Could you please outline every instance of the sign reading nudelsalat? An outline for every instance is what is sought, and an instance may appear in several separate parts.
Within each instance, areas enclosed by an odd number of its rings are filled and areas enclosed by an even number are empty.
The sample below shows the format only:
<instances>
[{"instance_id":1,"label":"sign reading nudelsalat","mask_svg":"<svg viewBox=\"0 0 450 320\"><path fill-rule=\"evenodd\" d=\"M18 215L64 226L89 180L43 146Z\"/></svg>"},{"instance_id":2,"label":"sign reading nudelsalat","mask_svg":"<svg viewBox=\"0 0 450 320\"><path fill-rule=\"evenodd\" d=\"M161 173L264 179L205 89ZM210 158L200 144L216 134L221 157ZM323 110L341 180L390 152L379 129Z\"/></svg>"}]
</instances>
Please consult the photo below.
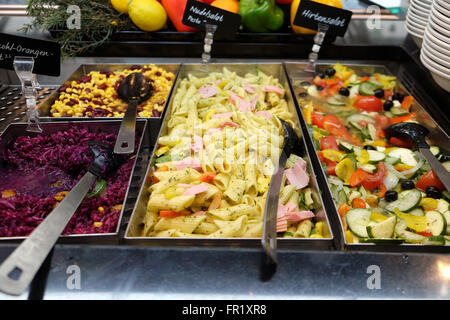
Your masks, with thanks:
<instances>
[{"instance_id":1,"label":"sign reading nudelsalat","mask_svg":"<svg viewBox=\"0 0 450 320\"><path fill-rule=\"evenodd\" d=\"M328 33L339 36L344 36L352 16L352 12L351 11L338 8L307 0L302 0L298 8L297 13L294 19L294 25L317 30L320 23L328 25Z\"/></svg>"},{"instance_id":2,"label":"sign reading nudelsalat","mask_svg":"<svg viewBox=\"0 0 450 320\"><path fill-rule=\"evenodd\" d=\"M212 6L196 0L188 0L187 2L182 21L185 25L202 30L205 29L205 24L209 24L216 25L217 27L216 33L221 34L232 34L236 33L240 25L241 21L240 15L218 8Z\"/></svg>"},{"instance_id":3,"label":"sign reading nudelsalat","mask_svg":"<svg viewBox=\"0 0 450 320\"><path fill-rule=\"evenodd\" d=\"M41 40L18 36L5 34L0 33L0 68L14 70L14 66L13 63L16 56L34 57L34 64L33 73L52 76L60 76L60 60L61 50L60 46L57 42Z\"/></svg>"}]
</instances>

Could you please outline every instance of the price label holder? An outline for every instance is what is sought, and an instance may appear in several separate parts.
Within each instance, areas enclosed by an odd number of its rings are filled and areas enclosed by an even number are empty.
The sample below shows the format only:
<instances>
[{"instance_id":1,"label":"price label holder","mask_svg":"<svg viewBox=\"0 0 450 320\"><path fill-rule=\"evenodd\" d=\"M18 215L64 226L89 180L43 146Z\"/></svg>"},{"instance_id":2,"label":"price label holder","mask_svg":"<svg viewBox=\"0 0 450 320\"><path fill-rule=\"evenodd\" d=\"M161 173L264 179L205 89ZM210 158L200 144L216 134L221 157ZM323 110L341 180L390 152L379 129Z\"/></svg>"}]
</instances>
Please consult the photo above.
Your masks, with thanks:
<instances>
[{"instance_id":1,"label":"price label holder","mask_svg":"<svg viewBox=\"0 0 450 320\"><path fill-rule=\"evenodd\" d=\"M28 122L27 131L36 132L42 132L39 123L38 112L36 108L36 102L35 98L39 85L36 79L36 74L52 76L60 76L60 66L61 50L60 45L56 42L5 34L0 33L0 68L11 70L15 71L21 83L22 89L22 93L26 100L28 115Z\"/></svg>"},{"instance_id":2,"label":"price label holder","mask_svg":"<svg viewBox=\"0 0 450 320\"><path fill-rule=\"evenodd\" d=\"M16 56L13 63L16 73L20 80L23 94L26 100L28 119L28 123L26 131L33 132L41 133L42 130L39 124L38 111L37 112L36 99L37 89L39 85L36 80L36 76L32 72L34 65L34 57L24 57Z\"/></svg>"},{"instance_id":3,"label":"price label holder","mask_svg":"<svg viewBox=\"0 0 450 320\"><path fill-rule=\"evenodd\" d=\"M305 69L308 72L315 72L316 61L324 39L327 34L343 37L347 29L353 13L351 11L338 8L307 0L302 0L299 5L294 21L294 25L318 31L314 39L314 43L312 50L308 57L308 63Z\"/></svg>"},{"instance_id":4,"label":"price label holder","mask_svg":"<svg viewBox=\"0 0 450 320\"><path fill-rule=\"evenodd\" d=\"M208 68L209 61L210 63L213 40L215 34L226 35L232 35L236 33L241 23L241 19L240 15L218 8L196 0L188 0L185 9L182 22L186 25L205 31L205 34L202 58L202 62L206 68L204 68L207 73Z\"/></svg>"}]
</instances>

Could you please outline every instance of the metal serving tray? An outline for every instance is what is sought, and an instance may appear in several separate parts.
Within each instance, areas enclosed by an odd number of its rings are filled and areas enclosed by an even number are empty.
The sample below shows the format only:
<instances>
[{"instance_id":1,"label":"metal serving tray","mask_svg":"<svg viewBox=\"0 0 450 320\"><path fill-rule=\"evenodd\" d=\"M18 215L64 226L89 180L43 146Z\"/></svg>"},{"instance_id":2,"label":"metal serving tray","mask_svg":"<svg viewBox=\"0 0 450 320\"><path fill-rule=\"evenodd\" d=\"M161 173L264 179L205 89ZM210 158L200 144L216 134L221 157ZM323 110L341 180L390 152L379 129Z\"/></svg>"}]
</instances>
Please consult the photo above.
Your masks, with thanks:
<instances>
[{"instance_id":1,"label":"metal serving tray","mask_svg":"<svg viewBox=\"0 0 450 320\"><path fill-rule=\"evenodd\" d=\"M118 244L119 240L119 231L126 205L132 183L132 179L139 161L141 150L143 146L149 143L144 140L147 121L144 119L138 119L136 125L136 131L139 138L139 141L132 170L128 182L128 186L122 206L117 226L115 231L111 233L79 234L63 235L59 238L58 243L80 243L103 244ZM9 125L0 137L0 150L3 150L9 142L14 140L21 136L27 135L36 136L36 133L26 132L27 123L15 123ZM96 130L100 128L103 132L112 133L118 133L121 121L119 120L113 120L109 121L78 121L71 124L92 130ZM43 130L42 134L47 135L62 130L66 129L69 122L50 122L40 123ZM25 237L0 237L0 242L17 242L27 238Z\"/></svg>"},{"instance_id":2,"label":"metal serving tray","mask_svg":"<svg viewBox=\"0 0 450 320\"><path fill-rule=\"evenodd\" d=\"M412 244L405 243L398 245L379 245L367 243L347 243L345 236L345 231L342 222L338 213L336 204L332 198L331 193L324 170L317 155L317 151L312 142L312 137L308 128L302 112L300 112L300 117L304 134L307 138L310 152L314 154L312 161L313 161L318 178L323 185L324 198L328 211L333 213L333 218L340 227L340 247L349 250L392 252L450 252L450 246L443 246ZM397 67L387 62L376 64L339 61L341 63L353 69L359 74L368 73L382 73L397 76L396 91L405 93L412 95L416 98L411 107L411 111L415 113L421 124L427 128L430 132L427 138L429 145L437 145L446 150L450 150L450 139L447 131L438 124L430 115L422 105L418 103L418 97L405 88L400 81L406 79L405 75L397 75L389 71ZM305 91L300 84L303 81L312 81L311 74L304 71L306 63L285 62L285 66L294 92L296 103L301 110L301 106L296 95ZM327 68L331 66L338 61L327 63L319 63L316 69L322 72ZM429 98L422 96L420 101L428 102Z\"/></svg>"},{"instance_id":3,"label":"metal serving tray","mask_svg":"<svg viewBox=\"0 0 450 320\"><path fill-rule=\"evenodd\" d=\"M155 158L154 154L156 145L151 155L150 164L147 169L147 173L125 234L124 241L130 244L165 246L221 246L242 247L261 247L261 238L223 238L219 239L197 238L174 238L142 237L140 236L143 226L142 222L145 215L149 196L147 189L151 184L151 177L153 170ZM333 248L334 235L330 227L329 219L322 201L322 197L317 184L316 178L311 166L309 154L305 143L302 138L304 152L303 156L308 163L308 167L310 174L314 200L317 205L316 212L316 220L324 222L331 234L330 238L317 239L311 238L297 238L293 239L281 238L278 239L278 247L282 249L329 249ZM247 64L243 63L219 63L209 65L209 72L222 71L223 66L235 72L242 76L248 73L255 73L259 70L280 80L280 84L284 86L289 109L294 115L294 120L297 126L299 136L301 137L300 122L298 116L298 110L295 106L287 77L282 64L278 63ZM205 76L204 66L200 64L183 64L180 70L178 78L174 88L174 93L163 115L163 122L158 137L165 135L167 131L168 122L171 117L173 98L179 87L182 80L189 74L197 76Z\"/></svg>"},{"instance_id":4,"label":"metal serving tray","mask_svg":"<svg viewBox=\"0 0 450 320\"><path fill-rule=\"evenodd\" d=\"M51 107L59 96L59 88L63 85L61 85L45 100L39 108L39 118L43 121L71 121L102 120L120 119L122 118L108 117L97 117L93 118L85 117L52 117L50 113ZM141 67L145 64L81 64L63 84L69 84L73 81L76 81L93 71L118 71L129 68L136 65ZM159 64L155 63L156 66L164 69L175 74L175 78L165 104L164 108L166 108L175 84L180 66L180 64ZM147 117L144 119L153 119L149 121L160 121L161 117ZM151 61L147 62L151 64Z\"/></svg>"}]
</instances>

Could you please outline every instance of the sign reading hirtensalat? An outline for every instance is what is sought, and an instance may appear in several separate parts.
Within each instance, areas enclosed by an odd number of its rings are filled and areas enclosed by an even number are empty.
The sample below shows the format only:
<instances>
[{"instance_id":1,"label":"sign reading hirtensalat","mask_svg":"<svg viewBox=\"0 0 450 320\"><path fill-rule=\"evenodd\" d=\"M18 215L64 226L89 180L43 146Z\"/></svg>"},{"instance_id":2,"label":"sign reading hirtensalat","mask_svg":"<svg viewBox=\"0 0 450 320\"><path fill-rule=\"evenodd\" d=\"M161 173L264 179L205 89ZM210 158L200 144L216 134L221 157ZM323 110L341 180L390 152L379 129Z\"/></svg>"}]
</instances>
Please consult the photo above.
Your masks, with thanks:
<instances>
[{"instance_id":1,"label":"sign reading hirtensalat","mask_svg":"<svg viewBox=\"0 0 450 320\"><path fill-rule=\"evenodd\" d=\"M302 0L298 8L294 21L294 25L310 29L317 30L320 23L328 25L328 33L339 36L344 36L350 21L353 13L351 11L338 8L307 0Z\"/></svg>"},{"instance_id":2,"label":"sign reading hirtensalat","mask_svg":"<svg viewBox=\"0 0 450 320\"><path fill-rule=\"evenodd\" d=\"M34 64L33 73L37 74L53 76L60 76L60 62L61 50L60 46L57 42L41 40L18 36L5 34L0 33L0 68L14 70L14 66L13 63L16 56L34 57Z\"/></svg>"},{"instance_id":3,"label":"sign reading hirtensalat","mask_svg":"<svg viewBox=\"0 0 450 320\"><path fill-rule=\"evenodd\" d=\"M241 21L240 15L218 8L212 6L196 0L188 0L186 6L184 13L182 22L186 25L195 28L203 30L205 29L205 24L210 24L217 26L216 34L229 34L231 35L236 33L240 25Z\"/></svg>"}]
</instances>

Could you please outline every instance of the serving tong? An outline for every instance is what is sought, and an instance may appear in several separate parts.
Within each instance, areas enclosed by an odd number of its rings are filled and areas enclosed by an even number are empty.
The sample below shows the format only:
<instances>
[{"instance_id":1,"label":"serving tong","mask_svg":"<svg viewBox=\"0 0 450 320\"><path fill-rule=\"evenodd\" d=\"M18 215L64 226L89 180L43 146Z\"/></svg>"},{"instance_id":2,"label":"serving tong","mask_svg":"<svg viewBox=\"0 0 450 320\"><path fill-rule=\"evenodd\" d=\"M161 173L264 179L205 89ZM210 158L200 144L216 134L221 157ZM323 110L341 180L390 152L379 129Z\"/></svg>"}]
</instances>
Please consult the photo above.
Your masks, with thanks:
<instances>
[{"instance_id":1,"label":"serving tong","mask_svg":"<svg viewBox=\"0 0 450 320\"><path fill-rule=\"evenodd\" d=\"M113 156L111 148L103 143L96 141L87 141L88 144L94 156L94 160L85 174L58 205L39 225L9 256L0 266L0 291L12 295L19 295L23 293L29 285L55 244L61 234L94 183L107 172L119 164L119 159Z\"/></svg>"},{"instance_id":2,"label":"serving tong","mask_svg":"<svg viewBox=\"0 0 450 320\"><path fill-rule=\"evenodd\" d=\"M264 211L264 222L262 238L262 245L267 257L267 266L273 269L277 265L277 234L276 230L277 214L279 195L287 160L292 153L302 155L305 151L299 137L291 126L285 121L279 118L283 128L284 134L284 141L279 159L270 183Z\"/></svg>"}]
</instances>

